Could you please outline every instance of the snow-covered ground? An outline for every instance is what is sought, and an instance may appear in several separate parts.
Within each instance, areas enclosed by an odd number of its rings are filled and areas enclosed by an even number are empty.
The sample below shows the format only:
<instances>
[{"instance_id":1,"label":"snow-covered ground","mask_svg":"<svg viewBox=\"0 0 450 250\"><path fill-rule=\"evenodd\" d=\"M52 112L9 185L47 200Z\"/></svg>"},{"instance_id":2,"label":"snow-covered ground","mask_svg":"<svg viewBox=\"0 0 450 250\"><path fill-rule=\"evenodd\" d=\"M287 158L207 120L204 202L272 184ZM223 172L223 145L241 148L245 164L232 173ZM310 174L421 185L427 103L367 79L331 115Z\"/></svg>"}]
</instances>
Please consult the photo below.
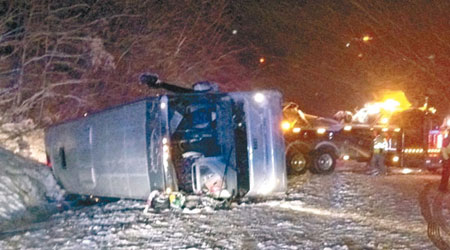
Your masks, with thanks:
<instances>
[{"instance_id":1,"label":"snow-covered ground","mask_svg":"<svg viewBox=\"0 0 450 250\"><path fill-rule=\"evenodd\" d=\"M190 249L398 249L435 249L434 242L445 244L447 235L446 221L450 220L449 207L450 195L436 192L439 176L427 175L393 175L380 177L368 176L357 171L342 168L334 173L326 176L307 175L289 178L289 192L284 196L270 200L248 203L234 204L230 210L212 210L167 211L142 214L146 202L140 201L124 200L85 207L79 207L54 214L45 220L17 228L11 227L9 231L0 235L0 249Z\"/></svg>"}]
</instances>

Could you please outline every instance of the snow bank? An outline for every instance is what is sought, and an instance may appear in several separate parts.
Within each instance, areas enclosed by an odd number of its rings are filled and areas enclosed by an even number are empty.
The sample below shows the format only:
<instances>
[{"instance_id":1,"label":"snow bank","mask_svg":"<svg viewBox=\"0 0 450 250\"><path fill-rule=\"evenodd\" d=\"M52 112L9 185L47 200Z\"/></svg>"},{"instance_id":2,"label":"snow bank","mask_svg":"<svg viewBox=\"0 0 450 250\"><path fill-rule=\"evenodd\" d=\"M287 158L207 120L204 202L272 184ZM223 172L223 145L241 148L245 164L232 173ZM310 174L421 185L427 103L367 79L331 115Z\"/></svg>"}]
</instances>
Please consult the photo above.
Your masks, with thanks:
<instances>
[{"instance_id":1,"label":"snow bank","mask_svg":"<svg viewBox=\"0 0 450 250\"><path fill-rule=\"evenodd\" d=\"M47 213L49 208L49 201L60 201L63 197L63 191L57 184L50 170L47 166L41 164L14 154L7 150L0 148L0 232L6 230L11 230L12 225L18 226L22 223L40 219L39 217Z\"/></svg>"},{"instance_id":2,"label":"snow bank","mask_svg":"<svg viewBox=\"0 0 450 250\"><path fill-rule=\"evenodd\" d=\"M19 122L5 122L0 116L0 147L1 147L28 158L31 158L40 162L44 163L46 162L46 158L44 140L44 129L37 129L33 121L30 119L23 120Z\"/></svg>"}]
</instances>

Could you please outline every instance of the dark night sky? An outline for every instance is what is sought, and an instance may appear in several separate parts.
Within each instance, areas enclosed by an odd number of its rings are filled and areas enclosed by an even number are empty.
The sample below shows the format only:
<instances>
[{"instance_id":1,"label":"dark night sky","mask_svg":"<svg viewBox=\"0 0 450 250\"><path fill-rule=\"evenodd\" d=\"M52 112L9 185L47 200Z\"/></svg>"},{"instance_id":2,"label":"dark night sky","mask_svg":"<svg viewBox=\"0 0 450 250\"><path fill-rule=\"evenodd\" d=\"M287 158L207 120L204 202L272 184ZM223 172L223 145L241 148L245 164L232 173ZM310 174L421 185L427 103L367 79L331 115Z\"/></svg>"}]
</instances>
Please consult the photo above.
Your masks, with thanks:
<instances>
[{"instance_id":1,"label":"dark night sky","mask_svg":"<svg viewBox=\"0 0 450 250\"><path fill-rule=\"evenodd\" d=\"M449 75L447 71L450 39L450 23L446 13L450 8L449 2L435 1L325 1L283 1L279 2L255 1L241 2L236 6L240 13L237 23L243 31L239 38L257 48L253 51L255 60L261 56L266 57L266 63L258 65L261 76L256 85L279 88L284 94L286 99L299 102L307 112L329 115L340 109L352 110L375 98L378 92L385 89L400 90L405 92L412 103L418 106L422 105L426 95L441 110L449 110ZM364 42L363 36L368 36L368 40Z\"/></svg>"}]
</instances>

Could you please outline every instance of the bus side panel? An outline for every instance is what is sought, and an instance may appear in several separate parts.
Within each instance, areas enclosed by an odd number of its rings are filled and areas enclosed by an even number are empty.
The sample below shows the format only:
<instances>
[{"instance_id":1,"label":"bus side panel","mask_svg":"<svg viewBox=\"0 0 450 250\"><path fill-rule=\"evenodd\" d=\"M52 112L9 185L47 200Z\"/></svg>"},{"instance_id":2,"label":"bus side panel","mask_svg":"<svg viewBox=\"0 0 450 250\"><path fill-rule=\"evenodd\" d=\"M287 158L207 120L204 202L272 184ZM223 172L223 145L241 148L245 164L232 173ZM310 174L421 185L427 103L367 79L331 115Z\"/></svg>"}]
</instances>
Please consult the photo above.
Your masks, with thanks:
<instances>
[{"instance_id":1,"label":"bus side panel","mask_svg":"<svg viewBox=\"0 0 450 250\"><path fill-rule=\"evenodd\" d=\"M48 129L46 136L47 151L51 159L55 175L66 190L71 193L110 197L132 198L145 199L150 192L150 181L148 169L146 125L147 121L146 110L146 100L100 112L82 119L57 125Z\"/></svg>"}]
</instances>

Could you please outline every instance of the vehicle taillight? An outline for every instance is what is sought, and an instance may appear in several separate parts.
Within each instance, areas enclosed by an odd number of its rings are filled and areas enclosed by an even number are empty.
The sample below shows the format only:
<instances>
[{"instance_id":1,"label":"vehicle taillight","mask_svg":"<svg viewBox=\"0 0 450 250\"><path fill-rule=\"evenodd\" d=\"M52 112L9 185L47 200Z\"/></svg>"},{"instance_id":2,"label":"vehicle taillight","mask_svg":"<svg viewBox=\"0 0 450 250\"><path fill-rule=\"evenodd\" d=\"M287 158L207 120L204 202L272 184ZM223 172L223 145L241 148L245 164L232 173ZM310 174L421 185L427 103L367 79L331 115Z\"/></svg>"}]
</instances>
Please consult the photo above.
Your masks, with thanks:
<instances>
[{"instance_id":1,"label":"vehicle taillight","mask_svg":"<svg viewBox=\"0 0 450 250\"><path fill-rule=\"evenodd\" d=\"M428 148L430 152L430 149L434 149L432 150L433 152L436 148L439 152L442 147L443 139L443 134L441 134L439 130L431 130L429 131L428 140Z\"/></svg>"},{"instance_id":2,"label":"vehicle taillight","mask_svg":"<svg viewBox=\"0 0 450 250\"><path fill-rule=\"evenodd\" d=\"M52 166L50 158L48 154L46 154L46 165L51 168L52 168Z\"/></svg>"}]
</instances>

